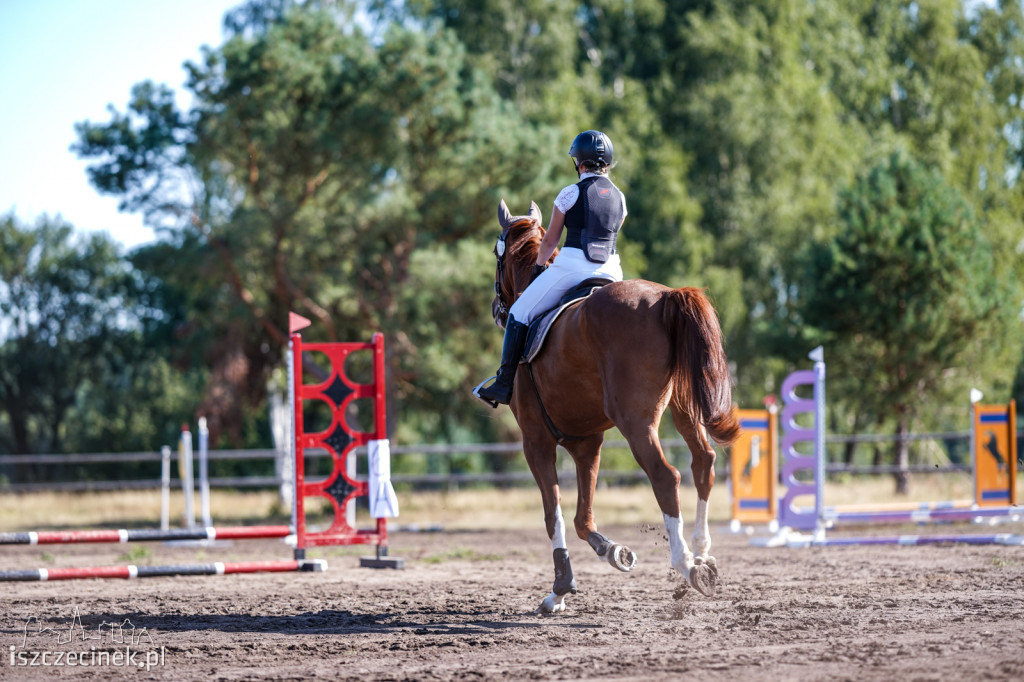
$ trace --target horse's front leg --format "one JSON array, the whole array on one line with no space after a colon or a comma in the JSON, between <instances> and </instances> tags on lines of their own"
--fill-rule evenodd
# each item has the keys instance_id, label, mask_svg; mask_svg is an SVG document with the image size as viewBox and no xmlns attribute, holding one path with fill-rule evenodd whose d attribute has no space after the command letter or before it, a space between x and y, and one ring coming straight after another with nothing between
<instances>
[{"instance_id":1,"label":"horse's front leg","mask_svg":"<svg viewBox=\"0 0 1024 682\"><path fill-rule=\"evenodd\" d=\"M560 506L560 491L558 483L554 441L542 438L538 441L526 438L524 433L524 453L529 466L541 493L546 531L551 542L555 576L551 593L545 598L537 609L537 613L557 613L565 610L565 596L577 593L577 587L572 570L566 542L565 525Z\"/></svg>"},{"instance_id":2,"label":"horse's front leg","mask_svg":"<svg viewBox=\"0 0 1024 682\"><path fill-rule=\"evenodd\" d=\"M630 572L636 563L636 555L627 546L616 543L597 531L597 525L593 515L593 503L600 462L600 452L604 437L602 433L565 445L576 462L578 499L576 516L574 522L577 536L588 543L598 556L620 571Z\"/></svg>"},{"instance_id":3,"label":"horse's front leg","mask_svg":"<svg viewBox=\"0 0 1024 682\"><path fill-rule=\"evenodd\" d=\"M554 507L554 525L549 527L549 536L551 540L554 568L554 580L551 593L544 599L538 609L539 613L557 613L565 610L565 597L569 594L576 594L578 590L572 570L565 538L565 527L560 505L556 503Z\"/></svg>"}]
</instances>

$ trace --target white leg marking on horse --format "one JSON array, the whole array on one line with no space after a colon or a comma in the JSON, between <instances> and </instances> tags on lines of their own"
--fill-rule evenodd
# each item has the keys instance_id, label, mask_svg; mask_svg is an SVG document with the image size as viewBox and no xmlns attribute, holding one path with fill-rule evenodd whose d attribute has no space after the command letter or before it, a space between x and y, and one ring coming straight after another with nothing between
<instances>
[{"instance_id":1,"label":"white leg marking on horse","mask_svg":"<svg viewBox=\"0 0 1024 682\"><path fill-rule=\"evenodd\" d=\"M696 509L695 527L693 538L694 551L697 557L707 557L710 551L711 541L708 524L707 505L706 501L698 499Z\"/></svg>"},{"instance_id":2,"label":"white leg marking on horse","mask_svg":"<svg viewBox=\"0 0 1024 682\"><path fill-rule=\"evenodd\" d=\"M682 519L663 514L670 547L670 559L672 567L689 580L690 569L694 566L694 557L687 545L683 536L684 526Z\"/></svg>"},{"instance_id":3,"label":"white leg marking on horse","mask_svg":"<svg viewBox=\"0 0 1024 682\"><path fill-rule=\"evenodd\" d=\"M567 549L565 534L565 525L560 506L555 506L555 517L554 532L551 540L552 550L561 549Z\"/></svg>"},{"instance_id":4,"label":"white leg marking on horse","mask_svg":"<svg viewBox=\"0 0 1024 682\"><path fill-rule=\"evenodd\" d=\"M541 613L555 613L564 611L566 609L564 602L566 595L557 595L552 591L543 601L539 609Z\"/></svg>"}]
</instances>

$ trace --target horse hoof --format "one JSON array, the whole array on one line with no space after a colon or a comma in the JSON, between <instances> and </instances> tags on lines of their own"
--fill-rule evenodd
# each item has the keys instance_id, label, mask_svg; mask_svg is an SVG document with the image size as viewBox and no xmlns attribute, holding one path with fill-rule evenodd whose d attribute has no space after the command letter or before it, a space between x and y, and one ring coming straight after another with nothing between
<instances>
[{"instance_id":1,"label":"horse hoof","mask_svg":"<svg viewBox=\"0 0 1024 682\"><path fill-rule=\"evenodd\" d=\"M717 580L718 574L717 562L714 557L710 556L704 557L695 557L694 561L695 565L705 565L711 569Z\"/></svg>"},{"instance_id":2,"label":"horse hoof","mask_svg":"<svg viewBox=\"0 0 1024 682\"><path fill-rule=\"evenodd\" d=\"M622 545L614 544L606 554L609 564L623 572L630 572L636 564L637 559L636 554L627 547Z\"/></svg>"},{"instance_id":3,"label":"horse hoof","mask_svg":"<svg viewBox=\"0 0 1024 682\"><path fill-rule=\"evenodd\" d=\"M559 613L565 611L564 595L559 597L552 594L545 598L535 612L537 615Z\"/></svg>"},{"instance_id":4,"label":"horse hoof","mask_svg":"<svg viewBox=\"0 0 1024 682\"><path fill-rule=\"evenodd\" d=\"M717 569L714 569L704 561L695 565L690 569L689 576L689 583L698 591L705 596L711 597L715 595L718 581Z\"/></svg>"}]
</instances>

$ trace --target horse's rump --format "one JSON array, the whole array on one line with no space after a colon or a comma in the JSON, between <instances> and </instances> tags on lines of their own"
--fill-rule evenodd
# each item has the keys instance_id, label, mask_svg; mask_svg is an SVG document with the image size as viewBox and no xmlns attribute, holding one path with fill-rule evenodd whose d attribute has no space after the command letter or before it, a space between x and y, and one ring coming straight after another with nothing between
<instances>
[{"instance_id":1,"label":"horse's rump","mask_svg":"<svg viewBox=\"0 0 1024 682\"><path fill-rule=\"evenodd\" d=\"M549 385L545 394L559 397L544 403L565 431L593 423L595 409L606 419L614 416L606 413L609 400L629 404L642 411L644 405L656 402L671 389L673 409L681 409L706 427L715 440L726 444L736 440L739 428L732 414L730 377L722 345L718 319L711 304L699 289L675 289L644 280L628 280L603 286L580 305L564 313L551 330L547 344L534 363L538 382Z\"/></svg>"}]
</instances>

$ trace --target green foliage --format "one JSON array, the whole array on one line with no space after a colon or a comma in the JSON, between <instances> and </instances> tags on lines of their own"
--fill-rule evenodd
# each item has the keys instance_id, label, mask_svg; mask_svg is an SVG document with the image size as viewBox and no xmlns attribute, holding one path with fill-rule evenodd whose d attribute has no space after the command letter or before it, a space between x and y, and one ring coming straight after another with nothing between
<instances>
[{"instance_id":1,"label":"green foliage","mask_svg":"<svg viewBox=\"0 0 1024 682\"><path fill-rule=\"evenodd\" d=\"M807 253L807 274L801 286L804 322L820 330L829 353L830 374L855 410L881 421L887 413L904 425L920 412L930 410L930 401L939 396L952 400L965 397L967 384L984 380L977 370L984 350L976 345L976 339L991 339L1014 319L1016 293L996 266L983 226L963 197L940 176L904 154L896 153L872 168L840 195L837 237L814 245Z\"/></svg>"},{"instance_id":2,"label":"green foliage","mask_svg":"<svg viewBox=\"0 0 1024 682\"><path fill-rule=\"evenodd\" d=\"M161 444L173 442L180 424L199 399L200 383L173 369L160 352L172 344L159 333L161 310L147 306L141 279L109 238L101 234L84 237L75 234L70 224L43 216L33 228L21 225L9 214L0 221L0 311L5 322L0 333L0 413L0 451L19 453L85 452L159 449Z\"/></svg>"},{"instance_id":3,"label":"green foliage","mask_svg":"<svg viewBox=\"0 0 1024 682\"><path fill-rule=\"evenodd\" d=\"M278 16L261 14L258 24L235 26L236 33L221 49L208 51L202 64L189 64L189 86L197 102L187 116L162 106L153 89L137 90L133 108L161 114L126 129L123 115L104 126L80 125L80 154L100 160L92 169L94 179L113 175L136 150L122 139L157 139L142 163L129 167L133 181L97 186L125 197L132 206L146 205L150 218L175 226L181 247L174 263L147 257L142 267L182 291L200 285L186 299L198 305L195 334L214 329L215 337L205 346L214 367L203 410L211 417L211 432L239 435L248 404L259 404L270 370L281 361L289 309L311 317L328 340L359 339L381 330L389 340L388 360L394 410L408 397L450 399L453 376L425 367L450 354L436 344L468 326L478 330L487 307L478 305L494 267L481 258L452 263L467 278L475 278L472 311L448 305L450 292L439 286L417 291L415 266L420 250L458 259L479 250L454 247L461 239L486 240L500 196L524 203L550 170L542 155L551 135L520 122L512 106L499 98L481 73L467 63L462 45L445 29L390 27L378 42L356 30L340 30L338 14L316 8L284 8ZM183 176L201 179L201 195L194 198L180 191ZM177 129L181 148L162 144L170 136L149 133L153 130ZM432 322L416 323L422 307L432 312ZM428 339L416 331L417 325L435 335Z\"/></svg>"},{"instance_id":4,"label":"green foliage","mask_svg":"<svg viewBox=\"0 0 1024 682\"><path fill-rule=\"evenodd\" d=\"M20 226L11 214L0 221L0 280L0 309L4 322L0 335L0 404L9 428L1 431L2 447L9 452L59 451L64 445L62 429L69 412L74 408L78 387L101 373L104 358L125 334L119 327L119 317L129 283L126 270L119 258L114 244L104 237L74 238L71 226L57 219L41 218L33 229Z\"/></svg>"},{"instance_id":5,"label":"green foliage","mask_svg":"<svg viewBox=\"0 0 1024 682\"><path fill-rule=\"evenodd\" d=\"M555 192L576 178L566 154L571 140L582 129L596 128L606 131L614 141L618 162L611 175L628 196L629 217L620 238L625 275L682 284L699 282L695 272L709 245L695 227L701 208L690 198L685 180L689 161L686 151L670 140L652 103L650 85L631 74L632 58L617 51L637 55L644 51L642 35L664 12L653 3L632 3L628 11L620 2L607 7L582 3L533 0L526 2L443 0L439 2L403 3L401 9L424 21L439 21L455 33L498 90L531 123L556 126L560 135L545 151L560 172L559 182L540 187L547 193L537 199L547 215ZM383 17L394 17L397 10L386 2L378 2ZM606 37L610 27L623 28Z\"/></svg>"},{"instance_id":6,"label":"green foliage","mask_svg":"<svg viewBox=\"0 0 1024 682\"><path fill-rule=\"evenodd\" d=\"M682 38L674 49L676 58L689 65L684 78L665 91L662 112L667 130L675 133L694 159L689 176L691 191L702 206L701 230L710 245L698 269L714 285L710 292L721 308L730 357L737 362L737 400L758 405L763 394L778 391L780 363L802 361L801 333L790 317L789 302L793 294L794 255L808 238L822 233L831 219L834 186L852 173L864 137L843 125L835 101L808 51L818 38L811 20L818 8L804 2L717 3L711 11L695 11L675 19Z\"/></svg>"},{"instance_id":7,"label":"green foliage","mask_svg":"<svg viewBox=\"0 0 1024 682\"><path fill-rule=\"evenodd\" d=\"M755 0L612 0L556 1L372 0L367 3L255 0L228 14L229 39L187 67L191 110L179 111L168 87L147 82L136 85L124 113L112 109L109 122L79 124L76 151L89 161L92 183L159 228L166 241L131 254L132 303L142 310L126 328L145 349L101 370L136 406L139 418L117 412L113 398L96 401L112 418L75 423L95 443L119 429L140 436L147 421L163 429L181 411L208 416L215 442L266 445L264 394L282 360L289 309L314 319L309 340L358 340L382 330L387 340L391 428L403 442L474 441L515 436L511 415L476 406L468 389L493 370L501 337L488 315L496 202L503 196L515 212L534 198L548 215L555 191L575 179L565 151L579 129L603 128L616 143L615 181L627 194L629 216L620 241L625 273L676 285L706 286L721 315L740 405L758 405L820 340L829 344L831 424L838 430L892 427L892 405L935 427L959 427L963 387L974 384L999 401L1013 390L1007 366L1021 366L1019 222L1024 206L1019 180L1024 158L1024 14L1019 3ZM144 396L152 382L167 383L158 400ZM369 10L371 26L352 20L360 7ZM99 389L72 373L74 386Z\"/></svg>"}]
</instances>

